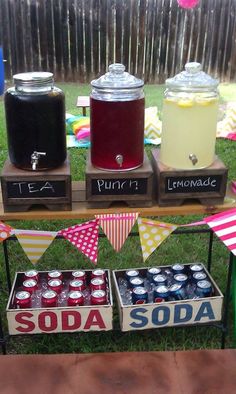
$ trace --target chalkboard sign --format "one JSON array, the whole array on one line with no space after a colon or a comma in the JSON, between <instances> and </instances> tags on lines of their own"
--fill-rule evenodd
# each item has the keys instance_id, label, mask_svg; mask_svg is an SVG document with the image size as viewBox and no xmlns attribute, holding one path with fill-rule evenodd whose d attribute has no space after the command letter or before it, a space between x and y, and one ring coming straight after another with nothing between
<instances>
[{"instance_id":1,"label":"chalkboard sign","mask_svg":"<svg viewBox=\"0 0 236 394\"><path fill-rule=\"evenodd\" d=\"M31 179L30 181L6 181L7 198L28 198L32 199L37 198L51 198L66 197L66 182L63 180L59 181L53 180L47 181L35 180Z\"/></svg>"},{"instance_id":2,"label":"chalkboard sign","mask_svg":"<svg viewBox=\"0 0 236 394\"><path fill-rule=\"evenodd\" d=\"M137 194L138 195L142 195L147 193L147 178L134 178L124 179L126 178L116 179L112 178L108 179L104 179L100 178L101 179L91 179L91 194L96 196L101 195L133 195Z\"/></svg>"},{"instance_id":3,"label":"chalkboard sign","mask_svg":"<svg viewBox=\"0 0 236 394\"><path fill-rule=\"evenodd\" d=\"M220 192L222 181L222 175L200 175L196 176L171 176L165 178L165 194L187 193L191 194L195 193L199 193Z\"/></svg>"}]
</instances>

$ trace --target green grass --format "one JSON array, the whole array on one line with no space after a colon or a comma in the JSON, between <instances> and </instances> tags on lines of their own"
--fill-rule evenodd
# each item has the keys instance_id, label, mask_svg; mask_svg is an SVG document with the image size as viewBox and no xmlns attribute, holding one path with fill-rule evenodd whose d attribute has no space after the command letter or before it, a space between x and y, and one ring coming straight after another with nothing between
<instances>
[{"instance_id":1,"label":"green grass","mask_svg":"<svg viewBox=\"0 0 236 394\"><path fill-rule=\"evenodd\" d=\"M220 348L221 331L213 327L170 328L123 333L119 330L119 321L117 308L115 304L114 313L114 331L101 333L97 332L73 334L43 335L20 337L11 337L8 346L8 352L13 353L58 353L81 352L130 351L212 348ZM208 234L190 234L186 235L172 235L155 251L144 265L140 245L139 237L129 237L119 254L115 252L106 238L100 238L99 243L99 255L98 266L111 269L124 269L132 267L162 265L172 264L177 261L188 263L195 261L201 261L207 264ZM64 240L55 240L48 249L41 259L37 267L40 271L54 268L67 269L83 268L92 269L91 263L68 242ZM212 275L221 289L225 290L227 275L228 251L221 242L214 238ZM235 179L236 170L235 149L235 142L218 139L216 145L216 152L229 168L229 180ZM76 101L78 95L88 95L90 91L89 85L71 84L58 84L66 94L66 109L68 113L77 114ZM43 221L13 221L8 223L14 227L28 229L58 230L74 224L79 221ZM18 242L8 242L10 267L13 278L15 271L30 269L31 265L21 248ZM83 180L84 176L86 149L72 148L70 152L72 174L73 180ZM146 107L157 105L161 114L164 86L149 85L145 87ZM7 149L3 100L0 98L0 169L7 156ZM2 263L0 270L1 308L4 312L8 296L6 282L6 276L4 268L3 252L1 249L0 256ZM220 89L222 106L236 97L236 84L221 85ZM167 217L162 220L179 224L201 219L201 215L188 217ZM232 313L230 309L230 324L226 347L233 347L233 322ZM7 325L4 313L4 329L7 331ZM151 148L147 148L148 153Z\"/></svg>"}]
</instances>

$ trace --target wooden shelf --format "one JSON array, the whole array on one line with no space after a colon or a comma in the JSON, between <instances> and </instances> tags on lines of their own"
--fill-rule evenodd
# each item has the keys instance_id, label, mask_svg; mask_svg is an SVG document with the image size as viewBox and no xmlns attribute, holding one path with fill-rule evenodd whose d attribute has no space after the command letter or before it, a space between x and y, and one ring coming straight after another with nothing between
<instances>
[{"instance_id":1,"label":"wooden shelf","mask_svg":"<svg viewBox=\"0 0 236 394\"><path fill-rule=\"evenodd\" d=\"M110 208L88 208L85 199L85 182L81 181L82 182L72 182L72 211L50 211L42 207L42 209L38 208L33 208L26 212L4 212L1 192L0 195L0 220L4 221L8 220L42 220L81 219L94 218L94 215L99 214L133 212L139 212L141 216L172 216L195 215L193 214L202 215L209 215L232 208L236 208L236 196L232 195L228 190L226 196L225 203L221 205L209 206L204 206L197 202L186 202L184 205L175 207L159 207L156 203L151 207L130 208L126 204L114 203Z\"/></svg>"}]
</instances>

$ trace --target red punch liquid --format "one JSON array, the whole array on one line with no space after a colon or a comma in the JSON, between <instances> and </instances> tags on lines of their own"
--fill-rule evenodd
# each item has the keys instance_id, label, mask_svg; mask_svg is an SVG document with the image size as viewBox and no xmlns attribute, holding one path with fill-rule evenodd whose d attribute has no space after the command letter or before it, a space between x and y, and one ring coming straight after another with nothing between
<instances>
[{"instance_id":1,"label":"red punch liquid","mask_svg":"<svg viewBox=\"0 0 236 394\"><path fill-rule=\"evenodd\" d=\"M91 113L91 161L93 166L107 170L130 170L138 167L143 164L144 148L144 98L131 101L105 101L97 100L91 97L90 101ZM116 161L116 155L123 155L123 162L121 167Z\"/></svg>"}]
</instances>

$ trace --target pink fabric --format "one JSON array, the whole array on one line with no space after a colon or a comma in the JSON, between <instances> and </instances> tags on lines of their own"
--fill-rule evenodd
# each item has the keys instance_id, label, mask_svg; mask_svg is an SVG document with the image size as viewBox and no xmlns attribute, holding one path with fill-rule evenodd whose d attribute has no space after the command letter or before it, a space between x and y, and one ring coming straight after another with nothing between
<instances>
[{"instance_id":1,"label":"pink fabric","mask_svg":"<svg viewBox=\"0 0 236 394\"><path fill-rule=\"evenodd\" d=\"M90 259L93 264L97 264L98 248L98 241L99 221L96 219L85 223L75 225L71 227L62 230L57 233L61 235L65 238L75 246L79 250Z\"/></svg>"},{"instance_id":2,"label":"pink fabric","mask_svg":"<svg viewBox=\"0 0 236 394\"><path fill-rule=\"evenodd\" d=\"M178 3L180 7L185 8L193 8L198 4L199 0L177 0Z\"/></svg>"}]
</instances>

